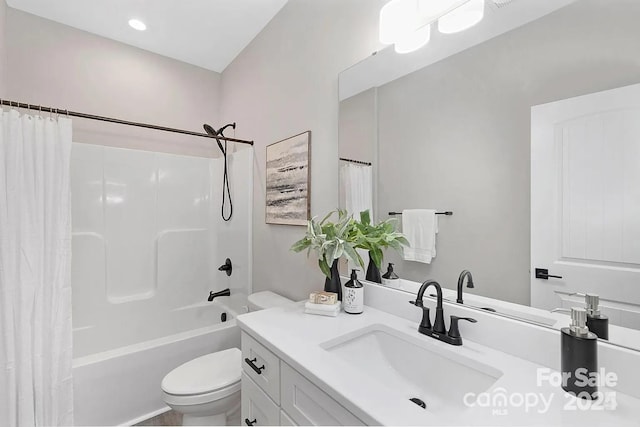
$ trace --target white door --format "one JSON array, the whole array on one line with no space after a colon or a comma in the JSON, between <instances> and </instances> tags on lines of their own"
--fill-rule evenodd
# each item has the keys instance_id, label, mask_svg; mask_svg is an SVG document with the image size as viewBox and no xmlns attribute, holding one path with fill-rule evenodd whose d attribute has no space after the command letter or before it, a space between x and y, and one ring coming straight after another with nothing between
<instances>
[{"instance_id":1,"label":"white door","mask_svg":"<svg viewBox=\"0 0 640 427\"><path fill-rule=\"evenodd\" d=\"M531 306L550 310L560 307L582 306L584 298L570 296L575 293L595 293L600 295L602 310L613 324L640 329L640 85L635 85L532 107L531 223ZM536 274L536 269L546 269L551 277L544 279L545 274Z\"/></svg>"}]
</instances>

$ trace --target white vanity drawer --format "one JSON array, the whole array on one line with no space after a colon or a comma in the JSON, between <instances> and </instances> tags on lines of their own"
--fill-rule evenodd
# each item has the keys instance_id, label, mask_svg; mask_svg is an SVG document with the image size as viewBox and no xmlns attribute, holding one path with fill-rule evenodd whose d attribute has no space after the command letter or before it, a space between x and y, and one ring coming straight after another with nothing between
<instances>
[{"instance_id":1,"label":"white vanity drawer","mask_svg":"<svg viewBox=\"0 0 640 427\"><path fill-rule=\"evenodd\" d=\"M292 421L299 425L359 425L364 426L365 424L328 395L284 362L281 364L282 378L282 387L281 406Z\"/></svg>"},{"instance_id":2,"label":"white vanity drawer","mask_svg":"<svg viewBox=\"0 0 640 427\"><path fill-rule=\"evenodd\" d=\"M274 400L277 405L280 401L280 359L247 334L242 332L241 344L242 352L242 361L243 371Z\"/></svg>"},{"instance_id":3,"label":"white vanity drawer","mask_svg":"<svg viewBox=\"0 0 640 427\"><path fill-rule=\"evenodd\" d=\"M283 426L297 426L293 420L282 410L281 409L280 416L280 425Z\"/></svg>"},{"instance_id":4,"label":"white vanity drawer","mask_svg":"<svg viewBox=\"0 0 640 427\"><path fill-rule=\"evenodd\" d=\"M241 425L267 426L275 426L280 425L280 408L243 372L241 383Z\"/></svg>"}]
</instances>

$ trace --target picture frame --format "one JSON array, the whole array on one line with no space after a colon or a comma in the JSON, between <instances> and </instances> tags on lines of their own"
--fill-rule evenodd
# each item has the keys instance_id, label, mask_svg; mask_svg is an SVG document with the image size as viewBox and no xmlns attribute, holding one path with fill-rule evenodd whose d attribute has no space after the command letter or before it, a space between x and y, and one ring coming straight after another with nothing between
<instances>
[{"instance_id":1,"label":"picture frame","mask_svg":"<svg viewBox=\"0 0 640 427\"><path fill-rule=\"evenodd\" d=\"M265 205L265 223L270 224L306 226L310 216L311 174L311 131L309 130L266 146L266 182Z\"/></svg>"}]
</instances>

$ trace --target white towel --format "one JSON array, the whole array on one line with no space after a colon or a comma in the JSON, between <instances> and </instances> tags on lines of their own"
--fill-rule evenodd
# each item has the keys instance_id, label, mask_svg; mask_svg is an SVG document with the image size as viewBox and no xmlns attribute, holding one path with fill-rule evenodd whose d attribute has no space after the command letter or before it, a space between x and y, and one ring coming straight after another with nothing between
<instances>
[{"instance_id":1,"label":"white towel","mask_svg":"<svg viewBox=\"0 0 640 427\"><path fill-rule=\"evenodd\" d=\"M339 312L341 307L341 303L339 302L329 305L321 304L317 304L311 303L307 301L305 304L305 313L309 314L325 316L333 317L337 316Z\"/></svg>"},{"instance_id":2,"label":"white towel","mask_svg":"<svg viewBox=\"0 0 640 427\"><path fill-rule=\"evenodd\" d=\"M427 209L416 209L412 210L404 210L402 213L402 230L411 245L403 248L404 259L408 261L414 261L429 264L436 255L436 235L438 232L438 222L435 210Z\"/></svg>"}]
</instances>

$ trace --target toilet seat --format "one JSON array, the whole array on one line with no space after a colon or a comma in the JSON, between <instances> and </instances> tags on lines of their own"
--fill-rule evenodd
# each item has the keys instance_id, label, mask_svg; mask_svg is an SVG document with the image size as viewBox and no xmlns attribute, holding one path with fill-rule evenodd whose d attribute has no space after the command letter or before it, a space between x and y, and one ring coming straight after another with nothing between
<instances>
[{"instance_id":1,"label":"toilet seat","mask_svg":"<svg viewBox=\"0 0 640 427\"><path fill-rule=\"evenodd\" d=\"M194 405L218 400L231 395L236 392L240 391L241 363L241 351L235 347L227 350L205 355L180 365L165 376L162 382L162 389L166 403L181 405Z\"/></svg>"}]
</instances>

